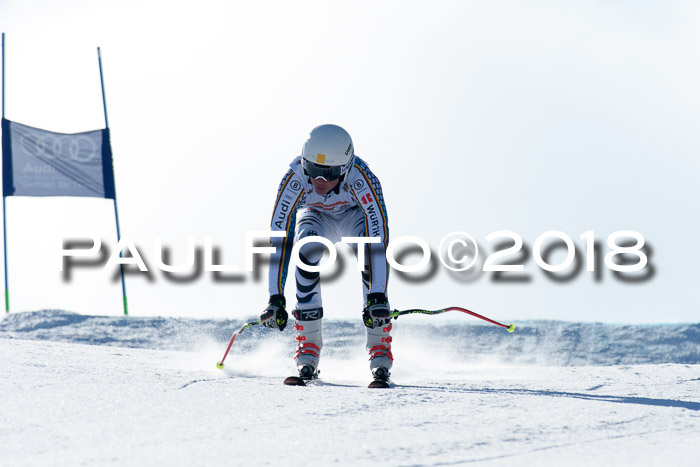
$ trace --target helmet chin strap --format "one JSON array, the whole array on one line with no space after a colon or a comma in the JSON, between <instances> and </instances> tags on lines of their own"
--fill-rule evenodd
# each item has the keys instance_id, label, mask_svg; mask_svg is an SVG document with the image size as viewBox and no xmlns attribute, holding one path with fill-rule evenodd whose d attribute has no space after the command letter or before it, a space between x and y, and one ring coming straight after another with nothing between
<instances>
[{"instance_id":1,"label":"helmet chin strap","mask_svg":"<svg viewBox=\"0 0 700 467\"><path fill-rule=\"evenodd\" d=\"M343 182L346 175L347 174L342 174L333 190L336 194L339 194L340 192L340 188Z\"/></svg>"}]
</instances>

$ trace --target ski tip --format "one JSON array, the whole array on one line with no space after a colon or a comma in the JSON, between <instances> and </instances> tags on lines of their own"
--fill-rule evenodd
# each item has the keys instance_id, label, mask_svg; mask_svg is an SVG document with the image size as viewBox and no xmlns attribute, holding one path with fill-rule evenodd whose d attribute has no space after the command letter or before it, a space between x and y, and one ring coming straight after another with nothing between
<instances>
[{"instance_id":1,"label":"ski tip","mask_svg":"<svg viewBox=\"0 0 700 467\"><path fill-rule=\"evenodd\" d=\"M295 386L306 386L306 384L305 380L297 376L289 376L291 377L287 377L284 381L284 385Z\"/></svg>"},{"instance_id":2,"label":"ski tip","mask_svg":"<svg viewBox=\"0 0 700 467\"><path fill-rule=\"evenodd\" d=\"M368 388L390 388L391 384L387 381L381 380L375 380L370 383L369 382Z\"/></svg>"}]
</instances>

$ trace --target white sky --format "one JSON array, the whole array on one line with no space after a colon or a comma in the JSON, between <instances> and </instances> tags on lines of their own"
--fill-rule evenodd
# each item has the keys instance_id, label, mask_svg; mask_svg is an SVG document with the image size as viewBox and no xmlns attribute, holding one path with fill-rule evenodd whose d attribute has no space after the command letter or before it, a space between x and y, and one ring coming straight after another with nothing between
<instances>
[{"instance_id":1,"label":"white sky","mask_svg":"<svg viewBox=\"0 0 700 467\"><path fill-rule=\"evenodd\" d=\"M440 264L433 278L415 283L392 276L389 294L394 308L465 306L504 322L530 318L620 322L697 321L697 249L700 99L700 8L694 2L522 2L506 1L201 2L71 1L0 1L0 30L7 34L6 118L53 131L79 132L104 126L96 47L102 50L122 234L132 239L151 260L155 236L172 246L176 261L184 258L187 236L201 245L208 236L224 251L224 262L243 265L244 231L266 229L280 178L314 125L336 122L351 133L358 153L382 180L393 236L414 235L426 239L436 251L442 236L456 230L470 232L489 253L486 234L505 228L519 233L530 248L539 234L554 229L568 233L583 252L581 233L592 229L603 246L609 233L625 229L640 231L653 247L654 278L637 286L620 282L604 266L600 282L584 270L564 285L548 280L529 255L524 267L530 283L495 284L487 272L471 283L453 278ZM8 198L7 211L12 311L58 308L94 314L120 314L122 290L98 269L76 270L71 285L62 281L56 266L57 245L62 237L83 231L114 241L113 209L109 200ZM266 269L260 281L214 283L208 275L186 285L168 282L160 272L126 278L131 314L252 317L267 303ZM359 275L346 254L347 266L340 279L323 287L327 317L359 318L361 303ZM286 297L293 303L293 277L289 277Z\"/></svg>"}]
</instances>

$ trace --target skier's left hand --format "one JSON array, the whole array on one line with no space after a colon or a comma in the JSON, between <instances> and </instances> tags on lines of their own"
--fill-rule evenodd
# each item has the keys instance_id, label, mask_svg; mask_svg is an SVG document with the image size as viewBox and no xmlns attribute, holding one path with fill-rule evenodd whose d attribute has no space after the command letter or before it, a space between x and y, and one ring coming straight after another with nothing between
<instances>
[{"instance_id":1,"label":"skier's left hand","mask_svg":"<svg viewBox=\"0 0 700 467\"><path fill-rule=\"evenodd\" d=\"M285 299L283 295L271 295L268 306L263 312L260 317L263 326L271 328L277 328L281 331L283 331L287 324L288 318L288 314L285 309Z\"/></svg>"},{"instance_id":2,"label":"skier's left hand","mask_svg":"<svg viewBox=\"0 0 700 467\"><path fill-rule=\"evenodd\" d=\"M384 293L371 293L367 295L367 305L363 311L363 321L366 327L371 328L381 327L387 324L391 321L391 311L389 307L388 301Z\"/></svg>"}]
</instances>

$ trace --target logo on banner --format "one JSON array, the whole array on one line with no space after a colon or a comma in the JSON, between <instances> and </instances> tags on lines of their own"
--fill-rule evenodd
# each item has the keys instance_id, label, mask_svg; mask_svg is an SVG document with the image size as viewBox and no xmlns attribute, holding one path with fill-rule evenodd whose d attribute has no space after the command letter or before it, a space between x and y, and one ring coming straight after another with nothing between
<instances>
[{"instance_id":1,"label":"logo on banner","mask_svg":"<svg viewBox=\"0 0 700 467\"><path fill-rule=\"evenodd\" d=\"M67 135L63 136L45 135L31 137L23 136L20 140L20 146L24 154L47 160L52 160L58 158L79 163L88 163L101 157L101 149L94 140L88 137L80 135Z\"/></svg>"}]
</instances>

